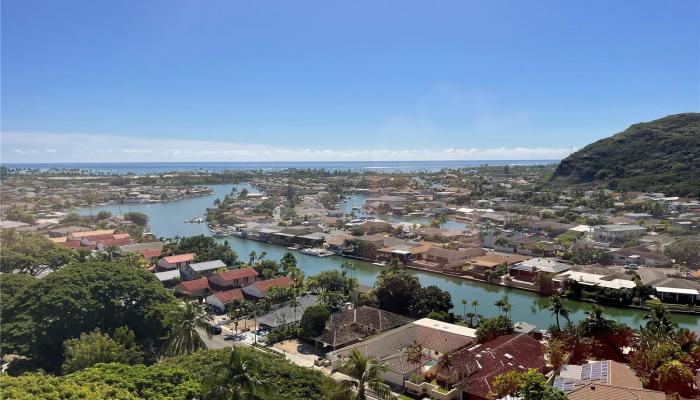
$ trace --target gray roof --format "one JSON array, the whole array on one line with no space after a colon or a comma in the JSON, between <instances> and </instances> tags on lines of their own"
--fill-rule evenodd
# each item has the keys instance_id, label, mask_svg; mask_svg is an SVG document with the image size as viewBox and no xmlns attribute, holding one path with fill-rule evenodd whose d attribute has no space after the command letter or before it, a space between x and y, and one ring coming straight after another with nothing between
<instances>
[{"instance_id":1,"label":"gray roof","mask_svg":"<svg viewBox=\"0 0 700 400\"><path fill-rule=\"evenodd\" d=\"M211 270L226 267L226 265L223 261L219 260L212 260L214 261L209 261L197 263L190 264L190 268L194 271L198 272Z\"/></svg>"},{"instance_id":2,"label":"gray roof","mask_svg":"<svg viewBox=\"0 0 700 400\"><path fill-rule=\"evenodd\" d=\"M667 277L666 273L657 269L651 268L642 268L636 271L640 278L642 284L646 285L650 285Z\"/></svg>"},{"instance_id":3,"label":"gray roof","mask_svg":"<svg viewBox=\"0 0 700 400\"><path fill-rule=\"evenodd\" d=\"M299 303L296 308L296 315L295 312L294 307L289 306L285 306L261 316L258 320L260 324L274 328L282 325L299 322L306 309L318 303L317 296L312 295L308 295L297 299Z\"/></svg>"},{"instance_id":4,"label":"gray roof","mask_svg":"<svg viewBox=\"0 0 700 400\"><path fill-rule=\"evenodd\" d=\"M179 270L175 269L175 270L156 273L154 274L158 280L162 282L169 281L174 279L178 279L181 277L180 272Z\"/></svg>"}]
</instances>

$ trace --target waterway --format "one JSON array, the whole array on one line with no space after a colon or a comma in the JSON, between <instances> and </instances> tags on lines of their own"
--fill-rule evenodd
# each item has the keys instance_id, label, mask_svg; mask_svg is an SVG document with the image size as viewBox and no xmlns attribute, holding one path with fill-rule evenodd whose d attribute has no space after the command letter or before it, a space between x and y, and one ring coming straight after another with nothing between
<instances>
[{"instance_id":1,"label":"waterway","mask_svg":"<svg viewBox=\"0 0 700 400\"><path fill-rule=\"evenodd\" d=\"M529 322L543 328L555 322L548 308L549 302L547 298L534 293L420 271L413 271L423 286L435 285L451 293L455 313L463 313L462 299L479 301L478 312L487 316L497 315L498 310L494 303L505 295L513 306L511 311L513 320ZM214 191L213 195L182 200L174 202L145 204L103 205L77 211L82 214L96 213L103 210L116 214L139 210L150 217L150 229L158 237L188 236L201 234L210 235L206 224L184 223L185 218L202 217L207 207L212 207L215 199L220 198L230 192L234 185L209 185ZM281 246L234 237L224 238L238 254L240 259L246 260L250 252L254 251L259 255L264 251L269 259L280 259L288 250ZM321 258L294 252L299 266L308 277L324 270L337 269L345 259L337 256ZM642 325L645 311L641 310L611 307L603 307L608 317L635 327ZM356 260L353 273L361 284L372 286L382 267ZM592 309L592 304L567 300L566 305L571 311L571 320L576 321L585 317L585 311ZM672 318L682 326L700 332L700 317L689 315L674 314ZM430 223L427 217L391 217L391 221L403 221L411 223ZM364 196L351 196L342 206L343 210L351 211L352 204L363 205ZM443 227L460 230L463 224L452 222ZM246 184L235 185L239 191L245 187L251 192L257 191Z\"/></svg>"}]
</instances>

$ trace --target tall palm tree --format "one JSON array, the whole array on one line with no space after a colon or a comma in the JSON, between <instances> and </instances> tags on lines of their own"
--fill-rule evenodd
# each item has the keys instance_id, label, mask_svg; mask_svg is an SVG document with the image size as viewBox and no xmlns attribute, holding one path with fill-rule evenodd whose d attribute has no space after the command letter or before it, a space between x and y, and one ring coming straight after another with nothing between
<instances>
[{"instance_id":1,"label":"tall palm tree","mask_svg":"<svg viewBox=\"0 0 700 400\"><path fill-rule=\"evenodd\" d=\"M169 316L168 323L170 327L169 337L165 349L165 354L171 356L189 354L207 347L199 334L198 329L204 331L210 339L213 334L213 326L208 322L210 318L201 305L194 302L186 302L183 307Z\"/></svg>"},{"instance_id":2,"label":"tall palm tree","mask_svg":"<svg viewBox=\"0 0 700 400\"><path fill-rule=\"evenodd\" d=\"M591 310L585 312L586 317L584 323L585 328L588 333L596 333L605 332L611 330L613 326L613 321L605 318L603 314L603 310L599 305L594 305Z\"/></svg>"},{"instance_id":3,"label":"tall palm tree","mask_svg":"<svg viewBox=\"0 0 700 400\"><path fill-rule=\"evenodd\" d=\"M471 305L474 309L474 313L478 315L477 308L479 306L479 302L477 300L473 300L471 303Z\"/></svg>"},{"instance_id":4,"label":"tall palm tree","mask_svg":"<svg viewBox=\"0 0 700 400\"><path fill-rule=\"evenodd\" d=\"M463 306L463 315L465 322L466 320L466 308L468 301L466 299L462 299L461 302Z\"/></svg>"},{"instance_id":5,"label":"tall palm tree","mask_svg":"<svg viewBox=\"0 0 700 400\"><path fill-rule=\"evenodd\" d=\"M561 330L560 323L560 317L562 317L568 321L569 321L569 310L562 304L560 296L556 294L550 297L550 305L549 309L556 318L556 322L558 330Z\"/></svg>"},{"instance_id":6,"label":"tall palm tree","mask_svg":"<svg viewBox=\"0 0 700 400\"><path fill-rule=\"evenodd\" d=\"M254 376L262 372L260 366L250 353L237 348L233 347L226 362L216 366L213 373L208 382L204 382L207 390L204 399L209 400L260 400L269 398L271 390L271 385L266 381L257 378Z\"/></svg>"},{"instance_id":7,"label":"tall palm tree","mask_svg":"<svg viewBox=\"0 0 700 400\"><path fill-rule=\"evenodd\" d=\"M355 392L354 400L367 400L367 390L373 392L373 395L382 399L394 399L395 397L392 393L390 387L384 383L381 378L383 374L387 371L387 366L373 357L364 356L355 348L350 354L347 360L343 363L339 369L340 372L349 376L354 379L344 380L338 384L347 392Z\"/></svg>"}]
</instances>

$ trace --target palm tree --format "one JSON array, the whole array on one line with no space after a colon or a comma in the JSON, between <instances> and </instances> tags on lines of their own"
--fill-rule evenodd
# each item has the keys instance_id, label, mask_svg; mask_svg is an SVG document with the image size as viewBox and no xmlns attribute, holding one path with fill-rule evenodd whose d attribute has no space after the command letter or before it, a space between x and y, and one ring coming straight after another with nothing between
<instances>
[{"instance_id":1,"label":"palm tree","mask_svg":"<svg viewBox=\"0 0 700 400\"><path fill-rule=\"evenodd\" d=\"M506 316L508 316L509 320L511 317L511 313L512 305L509 303L505 303L503 306L503 311Z\"/></svg>"},{"instance_id":2,"label":"palm tree","mask_svg":"<svg viewBox=\"0 0 700 400\"><path fill-rule=\"evenodd\" d=\"M561 330L560 323L560 316L564 318L569 322L569 310L562 304L560 296L556 294L550 297L550 305L549 309L556 318L556 321L558 330Z\"/></svg>"},{"instance_id":3,"label":"palm tree","mask_svg":"<svg viewBox=\"0 0 700 400\"><path fill-rule=\"evenodd\" d=\"M671 335L675 330L677 324L673 323L669 318L667 308L660 304L654 306L651 310L651 312L647 314L643 317L647 321L646 328L658 333L665 335Z\"/></svg>"},{"instance_id":4,"label":"palm tree","mask_svg":"<svg viewBox=\"0 0 700 400\"><path fill-rule=\"evenodd\" d=\"M257 257L257 254L254 250L249 253L249 266L251 266L252 267L255 263L255 261Z\"/></svg>"},{"instance_id":5,"label":"palm tree","mask_svg":"<svg viewBox=\"0 0 700 400\"><path fill-rule=\"evenodd\" d=\"M585 328L588 333L595 333L608 331L612 329L613 325L613 321L606 319L603 315L603 310L599 305L594 305L591 311L586 311L585 313L586 317L584 323Z\"/></svg>"},{"instance_id":6,"label":"palm tree","mask_svg":"<svg viewBox=\"0 0 700 400\"><path fill-rule=\"evenodd\" d=\"M463 315L465 322L466 320L466 309L467 303L468 303L466 299L462 299L461 302L463 306Z\"/></svg>"},{"instance_id":7,"label":"palm tree","mask_svg":"<svg viewBox=\"0 0 700 400\"><path fill-rule=\"evenodd\" d=\"M213 334L213 326L208 322L210 318L201 305L194 302L186 302L183 307L169 316L168 323L170 327L170 331L168 340L166 344L165 353L170 356L189 354L207 347L201 336L197 330L203 330L210 339Z\"/></svg>"},{"instance_id":8,"label":"palm tree","mask_svg":"<svg viewBox=\"0 0 700 400\"><path fill-rule=\"evenodd\" d=\"M207 400L255 400L268 398L271 388L270 384L266 381L257 378L254 376L262 372L260 367L256 359L252 357L250 353L234 347L232 349L226 362L215 367L214 372L209 381L204 384L208 391L204 398Z\"/></svg>"},{"instance_id":9,"label":"palm tree","mask_svg":"<svg viewBox=\"0 0 700 400\"><path fill-rule=\"evenodd\" d=\"M474 313L477 314L478 314L477 309L478 305L479 307L479 302L477 300L473 300L471 303L471 306L474 307Z\"/></svg>"},{"instance_id":10,"label":"palm tree","mask_svg":"<svg viewBox=\"0 0 700 400\"><path fill-rule=\"evenodd\" d=\"M367 400L367 390L371 391L377 397L384 399L394 399L395 397L392 393L390 387L384 383L381 378L383 374L387 371L387 366L373 357L369 357L364 356L355 348L350 354L347 360L343 363L339 369L340 372L349 376L354 379L344 380L339 383L340 387L346 391L355 393L354 400Z\"/></svg>"}]
</instances>

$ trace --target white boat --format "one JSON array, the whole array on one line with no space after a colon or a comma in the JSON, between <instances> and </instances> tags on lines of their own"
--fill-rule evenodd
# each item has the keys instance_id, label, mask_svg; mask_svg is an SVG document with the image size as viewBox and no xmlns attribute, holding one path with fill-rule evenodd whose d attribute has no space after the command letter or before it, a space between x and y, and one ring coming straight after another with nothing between
<instances>
[{"instance_id":1,"label":"white boat","mask_svg":"<svg viewBox=\"0 0 700 400\"><path fill-rule=\"evenodd\" d=\"M300 252L304 254L310 255L318 257L326 257L334 255L334 253L321 248L310 248L306 249L302 249Z\"/></svg>"},{"instance_id":2,"label":"white boat","mask_svg":"<svg viewBox=\"0 0 700 400\"><path fill-rule=\"evenodd\" d=\"M302 247L299 245L295 245L286 247L288 250L298 250Z\"/></svg>"}]
</instances>

